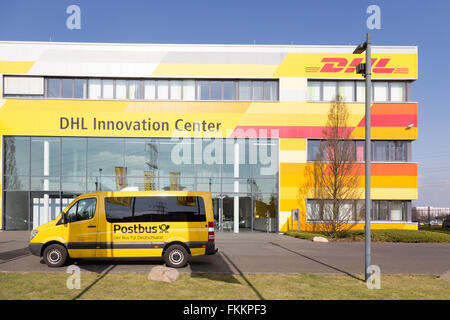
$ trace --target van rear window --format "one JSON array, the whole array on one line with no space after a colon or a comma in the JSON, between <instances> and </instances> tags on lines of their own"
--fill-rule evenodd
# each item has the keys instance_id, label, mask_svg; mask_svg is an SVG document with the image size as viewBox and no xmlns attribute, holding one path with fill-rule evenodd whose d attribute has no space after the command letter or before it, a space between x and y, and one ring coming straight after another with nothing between
<instances>
[{"instance_id":1,"label":"van rear window","mask_svg":"<svg viewBox=\"0 0 450 320\"><path fill-rule=\"evenodd\" d=\"M206 221L205 207L204 202L202 197L184 196L169 196L165 197L109 197L105 198L105 208L107 221L117 223L124 222L178 222L201 221Z\"/></svg>"}]
</instances>

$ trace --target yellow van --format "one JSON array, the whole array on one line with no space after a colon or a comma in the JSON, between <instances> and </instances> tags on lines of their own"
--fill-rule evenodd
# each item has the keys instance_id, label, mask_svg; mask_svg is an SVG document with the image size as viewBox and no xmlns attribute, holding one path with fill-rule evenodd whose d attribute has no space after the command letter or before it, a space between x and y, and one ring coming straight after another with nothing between
<instances>
[{"instance_id":1,"label":"yellow van","mask_svg":"<svg viewBox=\"0 0 450 320\"><path fill-rule=\"evenodd\" d=\"M69 258L163 257L167 267L183 267L188 263L190 256L216 254L215 242L214 223L211 195L209 192L179 191L119 191L116 192L98 192L85 194L78 197L54 220L40 226L32 231L29 247L32 254L42 257L49 267L59 267L64 265Z\"/></svg>"}]
</instances>

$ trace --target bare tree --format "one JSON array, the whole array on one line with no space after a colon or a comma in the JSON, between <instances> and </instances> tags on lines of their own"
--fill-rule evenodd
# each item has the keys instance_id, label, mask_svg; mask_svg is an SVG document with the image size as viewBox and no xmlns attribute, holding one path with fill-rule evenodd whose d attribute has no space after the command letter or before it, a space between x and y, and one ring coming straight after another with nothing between
<instances>
[{"instance_id":1,"label":"bare tree","mask_svg":"<svg viewBox=\"0 0 450 320\"><path fill-rule=\"evenodd\" d=\"M354 200L361 197L362 192L359 188L360 180L357 170L355 144L351 138L352 128L348 127L349 112L347 107L339 95L331 104L328 112L326 125L323 131L323 137L317 149L315 161L305 170L306 182L302 192L310 198L307 209L308 219L315 221L315 230L322 230L332 237L343 237L354 225Z\"/></svg>"}]
</instances>

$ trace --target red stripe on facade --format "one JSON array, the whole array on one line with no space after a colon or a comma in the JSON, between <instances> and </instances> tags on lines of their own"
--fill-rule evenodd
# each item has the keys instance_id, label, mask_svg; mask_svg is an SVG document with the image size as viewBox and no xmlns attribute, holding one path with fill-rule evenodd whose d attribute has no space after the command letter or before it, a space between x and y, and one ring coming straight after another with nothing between
<instances>
[{"instance_id":1,"label":"red stripe on facade","mask_svg":"<svg viewBox=\"0 0 450 320\"><path fill-rule=\"evenodd\" d=\"M377 114L371 116L371 126L378 127L406 127L412 124L415 128L417 125L417 115L375 115ZM358 125L358 127L365 127L365 118L364 116Z\"/></svg>"}]
</instances>

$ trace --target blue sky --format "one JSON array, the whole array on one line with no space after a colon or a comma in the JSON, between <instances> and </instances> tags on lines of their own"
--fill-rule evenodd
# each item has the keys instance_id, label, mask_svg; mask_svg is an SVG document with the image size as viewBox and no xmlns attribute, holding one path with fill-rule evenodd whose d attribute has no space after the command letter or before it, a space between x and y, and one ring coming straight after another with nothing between
<instances>
[{"instance_id":1,"label":"blue sky","mask_svg":"<svg viewBox=\"0 0 450 320\"><path fill-rule=\"evenodd\" d=\"M0 40L100 42L165 43L271 44L356 45L364 40L366 31L367 7L374 4L381 8L381 30L371 30L373 45L417 45L419 49L419 78L413 85L413 100L419 102L419 138L413 145L413 160L419 162L419 198L414 205L450 206L450 106L448 94L450 90L450 64L446 62L450 46L450 0L416 1L399 0L393 1L334 0L296 1L195 0L185 1L157 1L51 0L31 1L16 0L0 2ZM69 30L66 26L67 15L66 8L73 3L81 7L81 30Z\"/></svg>"}]
</instances>

